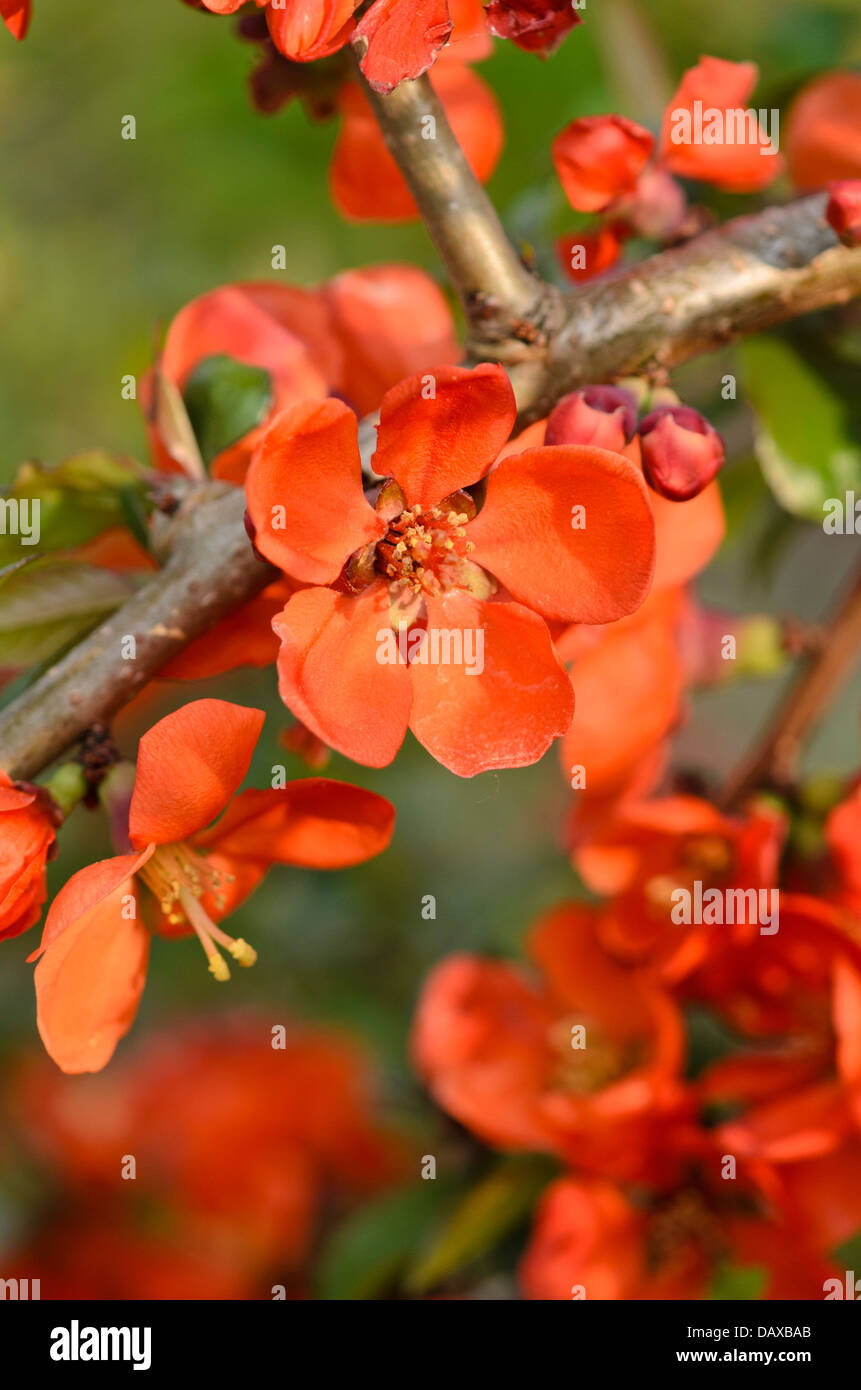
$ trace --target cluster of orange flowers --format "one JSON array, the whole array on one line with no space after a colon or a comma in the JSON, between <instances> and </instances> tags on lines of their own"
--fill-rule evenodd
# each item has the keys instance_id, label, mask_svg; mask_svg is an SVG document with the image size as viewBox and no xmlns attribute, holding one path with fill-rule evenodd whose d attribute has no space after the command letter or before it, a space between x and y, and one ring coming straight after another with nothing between
<instances>
[{"instance_id":1,"label":"cluster of orange flowers","mask_svg":"<svg viewBox=\"0 0 861 1390\"><path fill-rule=\"evenodd\" d=\"M801 860L786 840L791 808L762 797L728 813L704 798L665 789L670 746L690 685L708 677L710 620L688 587L721 543L724 517L716 481L724 450L713 427L666 389L635 382L573 392L545 419L517 433L514 391L501 365L462 366L447 300L427 275L403 265L345 272L314 290L273 283L230 284L192 301L175 318L142 393L155 474L174 476L187 466L158 406L167 388L178 400L199 364L222 354L267 372L271 396L263 419L213 458L212 476L246 491L248 535L280 574L262 594L186 649L159 676L189 681L245 666L272 666L309 762L330 748L368 767L390 765L409 729L433 758L460 777L534 764L557 739L566 780L575 790L565 835L574 866L595 901L566 903L541 919L529 935L527 966L459 954L443 961L424 984L415 1020L412 1057L435 1102L491 1148L551 1154L561 1172L542 1200L520 1274L529 1298L675 1298L703 1296L724 1268L756 1268L765 1297L821 1297L833 1249L861 1226L861 795L854 789L829 810L819 856ZM283 1286L299 1293L312 1230L325 1204L387 1180L399 1168L397 1146L374 1129L359 1093L355 1061L340 1043L297 1035L280 1048L244 1024L216 1042L207 1030L164 1040L92 1085L95 1126L66 1113L51 1075L38 1068L19 1091L25 1129L99 1200L97 1220L68 1234L86 1245L96 1287L111 1286L109 1229L119 1217L117 1152L139 1155L153 1202L169 1209L162 1235L127 1228L138 1294L182 1282L188 1260L212 1296L242 1296L283 1265ZM390 844L395 810L383 797L325 777L243 791L264 712L209 697L188 702L150 727L111 802L115 855L77 871L53 899L34 955L38 1027L47 1052L65 1073L100 1072L134 1022L153 937L197 937L216 981L256 961L256 949L221 926L273 865L334 869L364 862ZM378 0L280 7L258 0L243 35L266 46L262 105L311 89L292 69L357 44L366 78L383 92L433 66L433 82L476 174L489 178L503 139L494 100L468 67L498 33L536 51L549 51L579 19L569 4ZM617 115L578 118L555 139L552 158L571 207L602 220L563 247L573 278L590 278L616 261L633 234L667 244L683 236L689 210L678 177L750 192L779 177L785 165L767 143L676 145L671 122L704 102L728 110L750 99L757 69L708 57L683 76L658 137ZM798 188L831 184L830 222L847 241L857 239L860 156L855 125L861 78L829 75L801 93L790 116L786 165ZM0 773L0 938L18 936L40 920L61 812L44 790ZM399 219L416 211L357 82L337 78L334 104L343 119L331 173L334 200L348 216ZM482 668L403 657L380 663L378 634L481 634ZM120 530L81 548L90 564L147 569L155 559ZM726 1039L725 1053L698 1067L692 1045L701 1018ZM21 39L31 18L28 0L0 0L5 26ZM234 15L242 0L195 0L194 8ZM360 419L376 415L376 450L360 448ZM53 1285L81 1294L79 1274L57 1265ZM254 1201L223 1204L226 1182L245 1184ZM569 265L573 243L587 243L586 267Z\"/></svg>"}]
</instances>

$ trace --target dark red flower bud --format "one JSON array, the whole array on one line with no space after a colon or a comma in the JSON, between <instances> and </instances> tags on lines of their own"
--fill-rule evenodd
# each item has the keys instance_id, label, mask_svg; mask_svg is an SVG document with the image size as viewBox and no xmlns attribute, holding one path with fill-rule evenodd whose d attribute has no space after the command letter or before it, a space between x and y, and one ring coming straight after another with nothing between
<instances>
[{"instance_id":1,"label":"dark red flower bud","mask_svg":"<svg viewBox=\"0 0 861 1390\"><path fill-rule=\"evenodd\" d=\"M682 501L694 497L708 485L720 470L724 460L723 442L715 429L698 411L684 405L663 405L654 410L641 421L639 428L643 467L647 480L654 490L669 500Z\"/></svg>"},{"instance_id":2,"label":"dark red flower bud","mask_svg":"<svg viewBox=\"0 0 861 1390\"><path fill-rule=\"evenodd\" d=\"M591 445L621 452L636 432L637 403L633 393L623 388L606 385L597 385L580 389L570 393L560 400L548 418L545 440L546 445L566 444Z\"/></svg>"},{"instance_id":3,"label":"dark red flower bud","mask_svg":"<svg viewBox=\"0 0 861 1390\"><path fill-rule=\"evenodd\" d=\"M826 208L826 219L842 243L853 248L861 243L861 179L835 181L829 184L829 198Z\"/></svg>"}]
</instances>

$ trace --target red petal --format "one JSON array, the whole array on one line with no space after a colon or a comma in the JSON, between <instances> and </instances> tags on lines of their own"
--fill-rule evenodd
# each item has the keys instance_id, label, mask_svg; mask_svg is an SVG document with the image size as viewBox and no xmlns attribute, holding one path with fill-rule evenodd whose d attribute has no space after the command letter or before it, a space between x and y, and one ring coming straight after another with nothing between
<instances>
[{"instance_id":1,"label":"red petal","mask_svg":"<svg viewBox=\"0 0 861 1390\"><path fill-rule=\"evenodd\" d=\"M131 1026L145 982L150 939L149 933L135 917L127 921L123 916L122 890L130 891L126 881L77 920L50 944L35 971L34 980L36 991L38 1029L46 1050L61 1069L67 1073L96 1072L108 1062L119 1040Z\"/></svg>"},{"instance_id":2,"label":"red petal","mask_svg":"<svg viewBox=\"0 0 861 1390\"><path fill-rule=\"evenodd\" d=\"M416 78L428 69L434 61L438 51L448 40L452 27L446 0L376 0L359 22L356 33L368 41L367 50L360 64L362 72L372 87L383 93L389 92L403 80Z\"/></svg>"},{"instance_id":3,"label":"red petal","mask_svg":"<svg viewBox=\"0 0 861 1390\"><path fill-rule=\"evenodd\" d=\"M786 124L786 151L790 175L796 186L803 191L825 188L833 180L861 178L861 74L847 70L829 72L804 86L791 105Z\"/></svg>"},{"instance_id":4,"label":"red petal","mask_svg":"<svg viewBox=\"0 0 861 1390\"><path fill-rule=\"evenodd\" d=\"M323 588L306 589L295 595L272 624L282 643L278 663L279 691L286 705L308 728L331 747L362 764L381 768L391 762L403 741L409 715L412 688L404 665L379 663L377 633L390 627L387 586L376 583L358 597L347 597Z\"/></svg>"},{"instance_id":5,"label":"red petal","mask_svg":"<svg viewBox=\"0 0 861 1390\"><path fill-rule=\"evenodd\" d=\"M440 288L427 273L408 265L382 265L344 272L323 285L320 292L332 315L334 330L343 346L343 367L339 390L361 415L377 409L385 392L406 376L440 364L457 362L459 353L451 310Z\"/></svg>"},{"instance_id":6,"label":"red petal","mask_svg":"<svg viewBox=\"0 0 861 1390\"><path fill-rule=\"evenodd\" d=\"M471 558L494 573L516 599L549 618L590 623L613 622L641 605L651 583L655 557L654 522L645 484L636 466L618 454L588 446L554 446L534 449L505 459L488 477L485 504L466 532L476 548ZM572 520L586 519L583 529L575 529ZM574 507L584 507L584 514L573 512Z\"/></svg>"},{"instance_id":7,"label":"red petal","mask_svg":"<svg viewBox=\"0 0 861 1390\"><path fill-rule=\"evenodd\" d=\"M132 845L161 844L180 841L207 826L224 807L244 779L265 719L265 712L214 699L204 699L190 703L159 721L140 740L135 784L129 812L129 834Z\"/></svg>"},{"instance_id":8,"label":"red petal","mask_svg":"<svg viewBox=\"0 0 861 1390\"><path fill-rule=\"evenodd\" d=\"M39 958L49 945L133 877L152 855L154 847L149 845L142 853L117 856L88 865L74 874L64 885L54 899L47 915L39 948L27 958L29 963Z\"/></svg>"},{"instance_id":9,"label":"red petal","mask_svg":"<svg viewBox=\"0 0 861 1390\"><path fill-rule=\"evenodd\" d=\"M266 11L267 22L272 39L279 52L288 59L305 62L325 57L336 51L348 41L354 30L353 14L360 0L305 0L300 4L291 2L285 7L273 8L270 3Z\"/></svg>"},{"instance_id":10,"label":"red petal","mask_svg":"<svg viewBox=\"0 0 861 1390\"><path fill-rule=\"evenodd\" d=\"M319 584L335 581L350 554L381 537L386 527L364 498L355 414L342 402L332 399L319 403L309 402L292 406L279 415L268 430L247 474L246 489L249 513L255 528L255 543L260 553L288 574L306 583Z\"/></svg>"},{"instance_id":11,"label":"red petal","mask_svg":"<svg viewBox=\"0 0 861 1390\"><path fill-rule=\"evenodd\" d=\"M281 789L250 789L236 797L219 823L195 841L230 857L321 869L337 869L361 863L386 849L394 829L395 808L385 799L354 785L321 778L298 780Z\"/></svg>"},{"instance_id":12,"label":"red petal","mask_svg":"<svg viewBox=\"0 0 861 1390\"><path fill-rule=\"evenodd\" d=\"M428 628L483 632L483 670L471 672L467 664L410 664L414 703L409 725L418 740L441 763L459 776L470 777L493 768L529 766L541 757L555 737L567 731L575 703L570 681L556 654L545 623L528 610L514 603L481 601L454 590L440 598L427 598Z\"/></svg>"},{"instance_id":13,"label":"red petal","mask_svg":"<svg viewBox=\"0 0 861 1390\"><path fill-rule=\"evenodd\" d=\"M584 212L601 212L618 198L635 190L638 176L649 158L655 139L648 130L619 115L603 115L574 119L552 142L552 159L567 199L576 210Z\"/></svg>"},{"instance_id":14,"label":"red petal","mask_svg":"<svg viewBox=\"0 0 861 1390\"><path fill-rule=\"evenodd\" d=\"M714 144L699 142L694 107L699 102L703 115L703 135L708 124L708 110L717 110L723 119L725 136L733 111L749 109L745 106L755 86L758 73L756 64L749 62L736 63L706 56L684 74L678 89L666 108L661 133L660 151L663 165L682 177L707 181L731 191L746 192L762 188L774 180L783 169L783 158L775 153L765 153L772 148L769 138L759 129L754 140L728 142L725 138ZM689 117L690 131L684 123L684 115Z\"/></svg>"},{"instance_id":15,"label":"red petal","mask_svg":"<svg viewBox=\"0 0 861 1390\"><path fill-rule=\"evenodd\" d=\"M585 771L587 796L594 797L621 790L642 759L655 750L678 718L683 692L683 674L676 633L679 605L677 594L651 595L636 614L596 634L597 640L574 664L572 676L576 697L576 713L560 751L567 780L573 767L582 766Z\"/></svg>"},{"instance_id":16,"label":"red petal","mask_svg":"<svg viewBox=\"0 0 861 1390\"><path fill-rule=\"evenodd\" d=\"M410 504L429 508L453 492L482 479L509 437L516 415L515 397L506 373L498 365L484 364L473 369L441 366L426 376L417 375L403 381L387 393L381 405L377 448L372 462L379 475L395 477ZM434 396L426 399L423 395L429 380L433 382Z\"/></svg>"},{"instance_id":17,"label":"red petal","mask_svg":"<svg viewBox=\"0 0 861 1390\"><path fill-rule=\"evenodd\" d=\"M26 35L32 15L32 0L0 0L0 16L8 29L16 40L22 40Z\"/></svg>"}]
</instances>

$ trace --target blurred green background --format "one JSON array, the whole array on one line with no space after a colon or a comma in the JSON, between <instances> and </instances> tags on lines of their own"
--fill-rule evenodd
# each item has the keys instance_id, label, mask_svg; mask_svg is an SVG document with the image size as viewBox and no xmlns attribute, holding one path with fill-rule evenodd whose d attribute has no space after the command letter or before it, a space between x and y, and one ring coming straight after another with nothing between
<instances>
[{"instance_id":1,"label":"blurred green background","mask_svg":"<svg viewBox=\"0 0 861 1390\"><path fill-rule=\"evenodd\" d=\"M234 39L232 22L193 11L175 0L36 0L33 27L24 45L0 35L0 482L26 457L54 464L70 452L97 445L144 457L138 405L121 400L120 377L147 367L154 338L186 300L220 283L271 276L270 247L286 244L289 280L308 285L350 266L400 259L440 269L422 228L347 224L329 203L326 172L335 128L311 124L298 104L270 119L253 111L245 88L254 50ZM222 991L214 988L196 942L156 943L137 1035L161 1018L255 999L271 1006L273 1022L292 1014L350 1021L375 1047L397 1089L408 1083L404 1043L414 996L431 961L458 948L511 952L538 911L575 889L574 877L557 846L566 790L553 753L537 768L459 782L410 742L393 768L370 774L335 757L328 772L379 790L394 801L400 815L394 848L366 868L334 875L274 873L234 923L259 948L260 964ZM783 103L812 72L861 59L861 15L855 0L787 4L782 0L660 0L640 6L589 0L584 23L545 65L501 42L480 71L500 98L507 131L505 154L489 188L512 228L524 238L564 229L567 217L551 171L550 139L575 115L613 109L649 121L681 73L702 51L761 64L760 101ZM725 476L733 531L728 546L703 581L703 594L719 606L821 617L844 578L857 538L825 539L819 529L782 516L756 472L745 405L723 412L736 460ZM777 696L777 682L762 682L700 695L681 743L683 760L719 773L737 759ZM32 1037L34 1008L26 939L6 944L0 984L0 1045L8 1047ZM276 737L288 718L276 698L272 671L195 686L272 711L250 780L261 785L284 758ZM857 760L858 676L809 750L811 765L848 771ZM98 819L80 810L68 825L52 883L108 845ZM722 359L700 361L677 375L680 394L717 411ZM148 718L187 698L187 688L162 687ZM421 898L431 892L437 899L436 921L421 920ZM120 139L121 119L136 117L137 140ZM290 775L305 775L303 765L290 758ZM715 205L733 212L739 199Z\"/></svg>"}]
</instances>

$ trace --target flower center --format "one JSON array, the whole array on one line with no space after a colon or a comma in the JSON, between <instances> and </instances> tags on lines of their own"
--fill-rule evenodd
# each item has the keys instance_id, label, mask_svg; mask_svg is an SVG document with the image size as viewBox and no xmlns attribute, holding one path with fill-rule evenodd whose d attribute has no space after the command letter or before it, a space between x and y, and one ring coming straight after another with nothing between
<instances>
[{"instance_id":1,"label":"flower center","mask_svg":"<svg viewBox=\"0 0 861 1390\"><path fill-rule=\"evenodd\" d=\"M468 513L443 504L423 512L417 507L403 511L389 525L387 534L376 546L376 569L389 579L394 590L393 598L408 596L438 595L452 588L462 586L462 565L474 545L466 539L465 529L470 517Z\"/></svg>"},{"instance_id":2,"label":"flower center","mask_svg":"<svg viewBox=\"0 0 861 1390\"><path fill-rule=\"evenodd\" d=\"M638 1063L640 1047L635 1043L612 1038L596 1026L592 1020L570 1016L558 1019L550 1029L549 1042L555 1055L552 1081L554 1086L579 1094L591 1094L607 1086L633 1068Z\"/></svg>"},{"instance_id":3,"label":"flower center","mask_svg":"<svg viewBox=\"0 0 861 1390\"><path fill-rule=\"evenodd\" d=\"M232 939L213 922L201 900L208 894L212 896L218 911L225 906L224 889L233 877L218 869L208 860L180 842L159 846L149 860L139 871L139 875L155 897L164 916L171 925L187 924L197 935L207 957L210 971L219 982L230 979L230 969L215 943L224 947L241 966L252 966L258 955L242 938Z\"/></svg>"}]
</instances>

